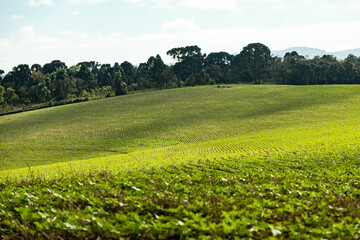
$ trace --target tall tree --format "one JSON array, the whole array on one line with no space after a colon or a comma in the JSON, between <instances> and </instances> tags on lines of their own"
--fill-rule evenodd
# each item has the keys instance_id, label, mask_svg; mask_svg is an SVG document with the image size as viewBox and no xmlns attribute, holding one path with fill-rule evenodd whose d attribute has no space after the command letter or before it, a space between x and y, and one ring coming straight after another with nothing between
<instances>
[{"instance_id":1,"label":"tall tree","mask_svg":"<svg viewBox=\"0 0 360 240\"><path fill-rule=\"evenodd\" d=\"M118 95L125 95L127 92L127 85L125 81L124 80L124 75L122 69L119 69L119 70L115 72L114 79L114 86L115 94Z\"/></svg>"},{"instance_id":2,"label":"tall tree","mask_svg":"<svg viewBox=\"0 0 360 240\"><path fill-rule=\"evenodd\" d=\"M3 78L3 76L5 72L1 69L0 70L0 84L2 84Z\"/></svg>"},{"instance_id":3,"label":"tall tree","mask_svg":"<svg viewBox=\"0 0 360 240\"><path fill-rule=\"evenodd\" d=\"M125 61L120 65L124 71L124 73L126 76L127 80L127 84L129 84L129 85L133 83L134 83L135 79L135 69L133 65L129 62L127 61Z\"/></svg>"},{"instance_id":4,"label":"tall tree","mask_svg":"<svg viewBox=\"0 0 360 240\"><path fill-rule=\"evenodd\" d=\"M305 62L306 58L295 51L291 51L293 52L288 52L284 55L283 62L284 65L286 69L286 77L283 78L285 79L284 83L289 84L299 85L300 84L305 84L304 81L303 77L304 75L302 71L310 71L309 63Z\"/></svg>"},{"instance_id":5,"label":"tall tree","mask_svg":"<svg viewBox=\"0 0 360 240\"><path fill-rule=\"evenodd\" d=\"M147 62L148 72L155 87L162 88L164 88L166 85L168 80L162 76L162 73L166 71L167 66L164 63L159 55L156 55L156 57L150 57Z\"/></svg>"},{"instance_id":6,"label":"tall tree","mask_svg":"<svg viewBox=\"0 0 360 240\"><path fill-rule=\"evenodd\" d=\"M51 93L47 86L45 82L43 82L39 83L36 87L36 95L39 102L45 102L50 96Z\"/></svg>"},{"instance_id":7,"label":"tall tree","mask_svg":"<svg viewBox=\"0 0 360 240\"><path fill-rule=\"evenodd\" d=\"M216 53L211 53L207 56L205 61L207 70L210 75L211 78L215 80L216 83L230 83L229 79L227 79L227 74L229 70L231 63L233 60L234 56L226 52L214 52Z\"/></svg>"},{"instance_id":8,"label":"tall tree","mask_svg":"<svg viewBox=\"0 0 360 240\"><path fill-rule=\"evenodd\" d=\"M350 54L345 58L344 62L344 66L346 70L346 76L344 84L345 83L352 83L350 84L356 83L360 83L359 79L360 63L359 58L358 58L352 54Z\"/></svg>"},{"instance_id":9,"label":"tall tree","mask_svg":"<svg viewBox=\"0 0 360 240\"><path fill-rule=\"evenodd\" d=\"M59 68L52 74L53 82L52 81L53 91L54 97L59 100L62 100L67 98L69 94L71 94L77 91L76 86L72 78L69 77L67 73L65 68Z\"/></svg>"},{"instance_id":10,"label":"tall tree","mask_svg":"<svg viewBox=\"0 0 360 240\"><path fill-rule=\"evenodd\" d=\"M0 85L0 104L3 104L4 102L4 97L3 97L5 93L5 91L4 87Z\"/></svg>"},{"instance_id":11,"label":"tall tree","mask_svg":"<svg viewBox=\"0 0 360 240\"><path fill-rule=\"evenodd\" d=\"M208 66L212 65L216 65L220 67L220 68L224 68L228 67L231 63L234 57L234 56L226 52L213 52L215 53L210 53L206 58L206 63Z\"/></svg>"},{"instance_id":12,"label":"tall tree","mask_svg":"<svg viewBox=\"0 0 360 240\"><path fill-rule=\"evenodd\" d=\"M102 64L99 70L98 77L98 83L100 87L107 86L112 86L113 84L113 72L112 68L110 64Z\"/></svg>"},{"instance_id":13,"label":"tall tree","mask_svg":"<svg viewBox=\"0 0 360 240\"><path fill-rule=\"evenodd\" d=\"M18 94L20 98L26 98L30 97L30 94L29 89L33 84L31 80L31 71L28 65L26 64L21 64L13 68L5 77L3 81L3 84L5 88L10 88L16 91L16 94Z\"/></svg>"},{"instance_id":14,"label":"tall tree","mask_svg":"<svg viewBox=\"0 0 360 240\"><path fill-rule=\"evenodd\" d=\"M46 81L46 76L40 71L36 71L32 72L30 77L33 84L35 85Z\"/></svg>"},{"instance_id":15,"label":"tall tree","mask_svg":"<svg viewBox=\"0 0 360 240\"><path fill-rule=\"evenodd\" d=\"M301 61L304 61L306 58L304 56L300 55L295 51L290 52L292 53L288 52L284 55L284 59L283 57L285 63L291 66L292 66Z\"/></svg>"},{"instance_id":16,"label":"tall tree","mask_svg":"<svg viewBox=\"0 0 360 240\"><path fill-rule=\"evenodd\" d=\"M31 72L35 72L40 71L42 70L42 66L39 64L33 64L31 67Z\"/></svg>"},{"instance_id":17,"label":"tall tree","mask_svg":"<svg viewBox=\"0 0 360 240\"><path fill-rule=\"evenodd\" d=\"M200 48L196 45L192 46L189 46L177 48L173 48L166 53L173 58L178 60L178 62L174 65L173 70L174 72L177 76L179 80L179 86L181 86L181 81L185 81L188 77L194 78L194 74L200 72L204 66L204 62L206 55L202 54L201 52L201 48Z\"/></svg>"},{"instance_id":18,"label":"tall tree","mask_svg":"<svg viewBox=\"0 0 360 240\"><path fill-rule=\"evenodd\" d=\"M46 63L43 67L42 70L44 74L50 74L55 72L59 69L61 68L63 69L67 69L67 67L65 63L60 61L61 60L55 60L50 63Z\"/></svg>"},{"instance_id":19,"label":"tall tree","mask_svg":"<svg viewBox=\"0 0 360 240\"><path fill-rule=\"evenodd\" d=\"M235 56L234 61L235 69L236 69L235 73L239 75L239 80L243 82L249 82L260 83L268 78L267 73L268 68L271 62L271 54L270 50L266 45L259 43L252 43L243 48L243 49L239 54Z\"/></svg>"},{"instance_id":20,"label":"tall tree","mask_svg":"<svg viewBox=\"0 0 360 240\"><path fill-rule=\"evenodd\" d=\"M97 81L95 77L94 76L91 71L86 64L82 64L79 71L77 72L76 77L81 79L83 80L85 84L84 88L88 89L86 90L95 89L97 86Z\"/></svg>"},{"instance_id":21,"label":"tall tree","mask_svg":"<svg viewBox=\"0 0 360 240\"><path fill-rule=\"evenodd\" d=\"M137 80L138 88L141 89L148 89L153 88L153 83L151 79L151 76L149 72L149 68L147 63L140 63L137 69Z\"/></svg>"},{"instance_id":22,"label":"tall tree","mask_svg":"<svg viewBox=\"0 0 360 240\"><path fill-rule=\"evenodd\" d=\"M9 87L7 88L6 88L4 96L5 96L5 100L7 103L16 105L17 104L19 100L19 96L18 96L13 88Z\"/></svg>"}]
</instances>

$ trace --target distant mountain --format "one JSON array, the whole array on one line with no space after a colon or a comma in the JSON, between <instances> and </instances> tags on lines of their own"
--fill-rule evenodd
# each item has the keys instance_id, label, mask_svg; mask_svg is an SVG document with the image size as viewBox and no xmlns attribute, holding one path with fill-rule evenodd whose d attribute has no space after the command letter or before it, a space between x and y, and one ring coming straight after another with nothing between
<instances>
[{"instance_id":1,"label":"distant mountain","mask_svg":"<svg viewBox=\"0 0 360 240\"><path fill-rule=\"evenodd\" d=\"M299 54L304 56L309 59L311 59L315 57L316 56L322 56L327 53L325 52L327 51L315 48L301 47L294 47L283 50L277 51L272 51L272 54L279 57L284 57L284 55L288 52L296 51Z\"/></svg>"},{"instance_id":2,"label":"distant mountain","mask_svg":"<svg viewBox=\"0 0 360 240\"><path fill-rule=\"evenodd\" d=\"M346 50L329 53L330 54L334 56L339 60L343 60L344 59L350 54L352 54L358 57L360 56L360 48L355 48L357 49Z\"/></svg>"},{"instance_id":3,"label":"distant mountain","mask_svg":"<svg viewBox=\"0 0 360 240\"><path fill-rule=\"evenodd\" d=\"M301 47L293 47L284 50L272 51L272 54L276 56L283 57L288 52L296 51L299 54L304 56L309 59L311 59L315 57L316 56L322 56L325 54L329 54L334 56L339 60L343 60L350 54L352 54L356 56L360 56L360 48L339 51L333 52L327 52L324 50L319 49L315 48Z\"/></svg>"}]
</instances>

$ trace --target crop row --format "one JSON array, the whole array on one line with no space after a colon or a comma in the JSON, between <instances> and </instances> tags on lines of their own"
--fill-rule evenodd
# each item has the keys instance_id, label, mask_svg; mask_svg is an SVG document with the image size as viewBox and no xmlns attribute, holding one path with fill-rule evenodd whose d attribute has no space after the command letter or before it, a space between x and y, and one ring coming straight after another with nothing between
<instances>
[{"instance_id":1,"label":"crop row","mask_svg":"<svg viewBox=\"0 0 360 240\"><path fill-rule=\"evenodd\" d=\"M275 141L283 140L280 145L286 148L301 141L327 137L341 141L342 136L352 134L354 141L360 130L358 122L359 104L359 86L308 86L304 87L282 86L267 86L235 85L226 91L208 86L138 94L45 109L0 117L0 153L2 157L0 164L0 170L4 170L39 165L109 156L123 152L132 153L140 150L182 144L199 144L222 139L244 139L235 148L235 152L255 150L255 146L246 145L246 141L262 146ZM200 151L207 155L228 152L232 149L221 149L229 144L235 146L231 141L216 149L202 145Z\"/></svg>"},{"instance_id":2,"label":"crop row","mask_svg":"<svg viewBox=\"0 0 360 240\"><path fill-rule=\"evenodd\" d=\"M327 134L322 136L312 137L304 137L304 133L301 137L286 138L282 139L277 135L260 134L249 137L238 137L191 144L178 144L171 146L154 146L154 147L127 153L121 153L114 151L112 156L103 157L85 160L60 163L20 169L9 170L0 172L0 180L9 177L25 177L30 174L38 174L49 177L62 175L74 171L82 172L90 171L94 169L100 169L108 171L128 171L138 169L145 169L151 167L173 165L201 160L210 160L230 157L235 158L256 160L259 159L271 159L288 158L294 156L302 156L305 158L318 158L324 156L335 158L333 159L342 158L344 153L350 156L356 156L358 153L358 136L354 132L347 133L343 132L340 136L331 135ZM332 136L331 140L328 136Z\"/></svg>"},{"instance_id":3,"label":"crop row","mask_svg":"<svg viewBox=\"0 0 360 240\"><path fill-rule=\"evenodd\" d=\"M302 156L291 156L275 159L243 159L227 158L209 161L208 160L124 173L95 170L86 174L75 174L53 179L43 179L35 176L19 181L11 181L0 183L0 236L5 239L20 238L33 238L94 239L98 238L115 239L122 237L132 239L183 239L187 238L200 239L233 239L233 237L259 239L267 238L286 239L326 239L360 239L360 214L358 210L360 206L360 161L358 155L348 155L344 154L337 158L324 155L317 158L306 158Z\"/></svg>"}]
</instances>

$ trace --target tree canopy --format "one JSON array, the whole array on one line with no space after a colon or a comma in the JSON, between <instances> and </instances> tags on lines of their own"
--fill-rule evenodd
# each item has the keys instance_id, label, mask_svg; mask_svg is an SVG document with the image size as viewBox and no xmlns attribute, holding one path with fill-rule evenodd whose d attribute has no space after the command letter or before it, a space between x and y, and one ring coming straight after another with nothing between
<instances>
[{"instance_id":1,"label":"tree canopy","mask_svg":"<svg viewBox=\"0 0 360 240\"><path fill-rule=\"evenodd\" d=\"M59 101L79 97L88 97L92 95L110 96L121 95L134 91L149 89L159 89L210 84L235 83L264 84L290 84L294 85L309 84L360 84L360 58L351 54L341 62L331 55L317 56L312 59L308 59L294 51L286 53L283 57L272 56L269 48L261 43L250 43L238 54L233 55L226 52L212 52L207 55L202 53L201 48L196 45L173 48L166 53L177 61L172 65L165 64L159 55L149 57L147 61L136 66L127 61L112 65L107 63L101 64L96 61L85 61L69 67L63 61L55 60L42 66L36 63L32 65L22 64L16 66L4 76L4 70L0 70L0 101L3 106L7 104L13 105L41 103L53 100Z\"/></svg>"}]
</instances>

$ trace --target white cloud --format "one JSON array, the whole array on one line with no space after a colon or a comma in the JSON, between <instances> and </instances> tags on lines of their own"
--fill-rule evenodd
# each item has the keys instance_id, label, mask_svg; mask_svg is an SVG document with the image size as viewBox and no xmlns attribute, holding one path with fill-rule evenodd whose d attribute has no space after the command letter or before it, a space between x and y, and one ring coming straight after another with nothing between
<instances>
[{"instance_id":1,"label":"white cloud","mask_svg":"<svg viewBox=\"0 0 360 240\"><path fill-rule=\"evenodd\" d=\"M80 11L76 10L77 11L74 11L70 13L72 16L76 16L80 14Z\"/></svg>"},{"instance_id":2,"label":"white cloud","mask_svg":"<svg viewBox=\"0 0 360 240\"><path fill-rule=\"evenodd\" d=\"M73 5L84 4L82 3L91 4L97 4L105 2L107 2L110 0L61 0L61 1L73 4ZM28 4L32 6L44 5L49 6L53 6L55 5L53 1L54 0L28 0ZM129 0L135 2L139 0Z\"/></svg>"},{"instance_id":3,"label":"white cloud","mask_svg":"<svg viewBox=\"0 0 360 240\"><path fill-rule=\"evenodd\" d=\"M62 30L64 31L59 32L59 35L64 36L70 36L74 35L74 32L72 31L66 30Z\"/></svg>"},{"instance_id":4,"label":"white cloud","mask_svg":"<svg viewBox=\"0 0 360 240\"><path fill-rule=\"evenodd\" d=\"M202 9L207 10L205 9L222 10L227 10L234 11L239 9L239 8L236 1L234 0L195 0L197 1L191 0L184 0L179 3L179 7L180 6L191 8Z\"/></svg>"},{"instance_id":5,"label":"white cloud","mask_svg":"<svg viewBox=\"0 0 360 240\"><path fill-rule=\"evenodd\" d=\"M11 19L16 20L24 19L23 18L23 16L21 15L13 14L12 16L11 14Z\"/></svg>"},{"instance_id":6,"label":"white cloud","mask_svg":"<svg viewBox=\"0 0 360 240\"><path fill-rule=\"evenodd\" d=\"M140 6L146 6L152 9L163 8L187 8L207 10L227 10L234 11L239 10L239 7L236 0L182 0L178 1L174 0L122 0L125 2L136 4L140 4Z\"/></svg>"},{"instance_id":7,"label":"white cloud","mask_svg":"<svg viewBox=\"0 0 360 240\"><path fill-rule=\"evenodd\" d=\"M109 1L107 0L65 0L68 2L72 4L76 5L84 3L93 4L97 4Z\"/></svg>"},{"instance_id":8,"label":"white cloud","mask_svg":"<svg viewBox=\"0 0 360 240\"><path fill-rule=\"evenodd\" d=\"M10 50L11 46L11 42L7 39L0 39L0 52L6 52Z\"/></svg>"},{"instance_id":9,"label":"white cloud","mask_svg":"<svg viewBox=\"0 0 360 240\"><path fill-rule=\"evenodd\" d=\"M283 12L285 12L293 9L294 7L293 5L285 3L280 3L276 5L274 6L276 7L274 7L276 11Z\"/></svg>"},{"instance_id":10,"label":"white cloud","mask_svg":"<svg viewBox=\"0 0 360 240\"><path fill-rule=\"evenodd\" d=\"M194 31L199 29L199 27L191 20L184 19L180 18L163 24L162 27L163 29L170 30L181 30Z\"/></svg>"},{"instance_id":11,"label":"white cloud","mask_svg":"<svg viewBox=\"0 0 360 240\"><path fill-rule=\"evenodd\" d=\"M306 6L312 9L316 9L319 11L325 11L329 10L334 11L347 11L352 12L360 10L360 2L357 0L341 0L343 1L331 0L322 1L314 0L304 0L300 1L290 0L236 0L239 5L245 4L244 5L257 3L258 4L266 4L275 9L276 10L281 11L292 10L297 8Z\"/></svg>"},{"instance_id":12,"label":"white cloud","mask_svg":"<svg viewBox=\"0 0 360 240\"><path fill-rule=\"evenodd\" d=\"M241 28L195 29L190 32L186 29L174 31L167 30L165 24L163 32L131 36L127 36L117 32L106 34L99 33L89 34L82 32L62 31L55 35L48 35L38 34L35 28L31 25L22 27L12 39L0 39L0 68L7 71L21 63L33 64L35 63L44 64L55 59L65 61L69 66L82 61L95 60L101 63L108 63L121 62L127 60L134 64L146 62L149 57L160 54L165 62L173 62L165 53L171 48L197 44L206 53L218 51L226 51L230 53L240 52L245 45L254 42L260 42L266 45L272 50L279 50L295 46L303 46L320 48L330 52L333 51L360 47L360 32L355 30L360 28L360 21L358 22L328 22L320 24L290 29L280 28L267 29L251 28Z\"/></svg>"},{"instance_id":13,"label":"white cloud","mask_svg":"<svg viewBox=\"0 0 360 240\"><path fill-rule=\"evenodd\" d=\"M355 1L351 0L349 1L345 1L329 3L323 6L322 7L327 10L339 11L356 12L360 10L360 3L359 1Z\"/></svg>"},{"instance_id":14,"label":"white cloud","mask_svg":"<svg viewBox=\"0 0 360 240\"><path fill-rule=\"evenodd\" d=\"M203 10L207 10L240 11L251 6L255 6L258 8L269 8L283 12L298 9L306 7L320 11L332 10L335 11L350 11L352 12L360 10L360 2L357 0L344 0L340 1L332 0L321 1L315 0L304 0L300 1L292 0L120 0L128 3L137 4L143 7L147 7L151 9L165 8L166 9L170 8L174 9L181 8L189 8ZM70 1L81 2L86 0L67 0ZM103 0L91 0L94 1L105 1Z\"/></svg>"},{"instance_id":15,"label":"white cloud","mask_svg":"<svg viewBox=\"0 0 360 240\"><path fill-rule=\"evenodd\" d=\"M320 48L330 52L335 51L360 47L360 33L354 30L360 28L360 22L327 22L320 24L288 29L284 28L263 29L255 28L235 28L213 29L200 29L190 32L185 31L173 32L167 32L145 35L136 37L133 42L141 42L147 46L153 46L156 50L156 47L163 49L160 53L176 46L183 46L193 44L200 46L206 52L223 50L232 53L241 51L243 46L253 42L260 42L269 46L271 50L284 49L288 47L299 46L304 46Z\"/></svg>"},{"instance_id":16,"label":"white cloud","mask_svg":"<svg viewBox=\"0 0 360 240\"><path fill-rule=\"evenodd\" d=\"M283 2L284 3L288 3L292 1L286 0L238 0L238 2L243 3L250 3L248 2L257 3L271 3L276 4L274 3L279 3ZM306 1L308 0L304 0L302 1ZM294 0L293 2L295 2Z\"/></svg>"},{"instance_id":17,"label":"white cloud","mask_svg":"<svg viewBox=\"0 0 360 240\"><path fill-rule=\"evenodd\" d=\"M54 5L52 1L53 0L29 0L28 3L29 5L34 6L43 5L48 6L52 6Z\"/></svg>"},{"instance_id":18,"label":"white cloud","mask_svg":"<svg viewBox=\"0 0 360 240\"><path fill-rule=\"evenodd\" d=\"M163 8L167 9L169 8L173 8L177 7L177 4L175 0L121 0L127 3L136 4L140 5L142 7L148 7L151 9L156 9Z\"/></svg>"},{"instance_id":19,"label":"white cloud","mask_svg":"<svg viewBox=\"0 0 360 240\"><path fill-rule=\"evenodd\" d=\"M355 48L360 48L359 40L360 42L360 32L355 30L360 28L360 22L326 22L316 25L303 27L295 30L289 30L291 34L297 34L294 36L304 36L300 38L305 46L312 46L330 51L334 51Z\"/></svg>"},{"instance_id":20,"label":"white cloud","mask_svg":"<svg viewBox=\"0 0 360 240\"><path fill-rule=\"evenodd\" d=\"M125 2L134 3L140 3L143 1L141 0L124 0Z\"/></svg>"},{"instance_id":21,"label":"white cloud","mask_svg":"<svg viewBox=\"0 0 360 240\"><path fill-rule=\"evenodd\" d=\"M20 35L22 38L23 39L27 39L32 38L35 36L34 27L32 25L29 25L25 26L20 29L19 30Z\"/></svg>"}]
</instances>

